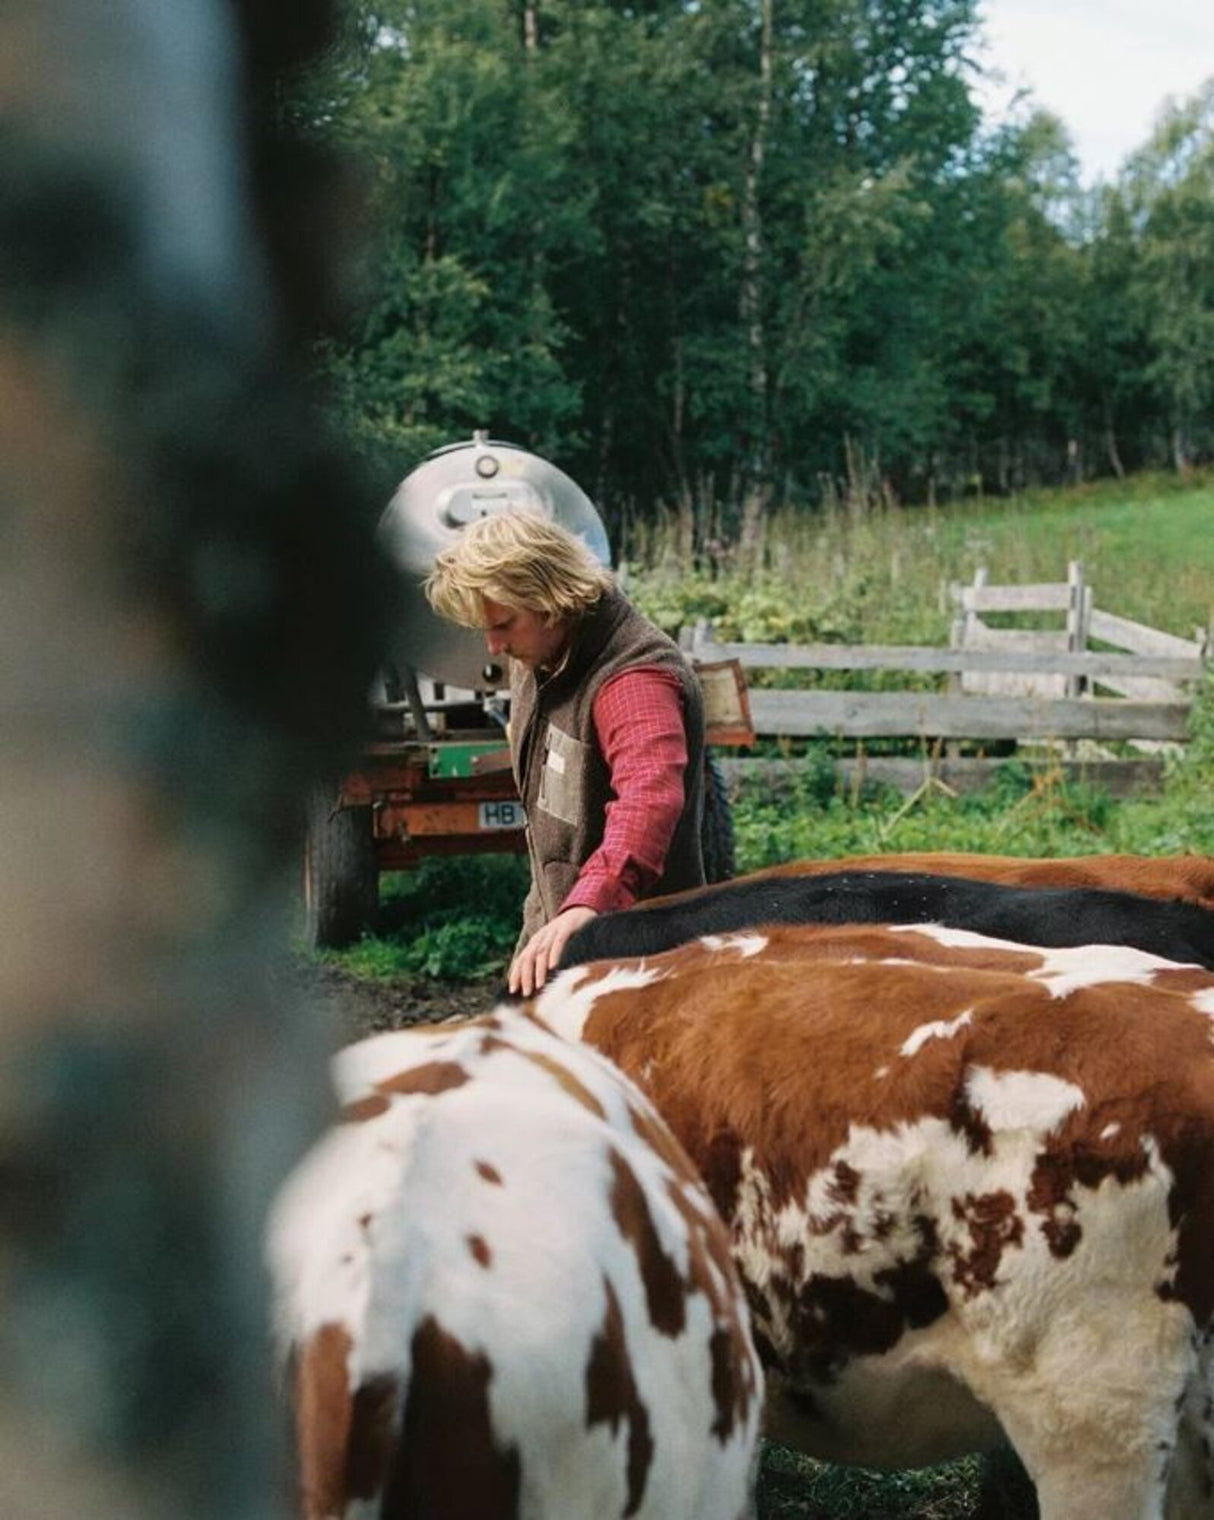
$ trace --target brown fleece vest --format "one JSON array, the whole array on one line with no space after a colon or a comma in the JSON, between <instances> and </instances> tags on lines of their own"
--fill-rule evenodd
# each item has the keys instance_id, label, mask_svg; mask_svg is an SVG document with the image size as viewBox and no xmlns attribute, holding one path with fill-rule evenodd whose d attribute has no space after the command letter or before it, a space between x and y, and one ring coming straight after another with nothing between
<instances>
[{"instance_id":1,"label":"brown fleece vest","mask_svg":"<svg viewBox=\"0 0 1214 1520\"><path fill-rule=\"evenodd\" d=\"M700 831L703 803L704 726L702 697L696 677L675 643L642 616L620 591L611 588L575 627L566 663L545 680L519 664L512 666L510 740L514 773L526 811L532 883L525 906L521 945L558 913L586 861L603 840L606 804L614 797L608 768L595 734L592 711L595 696L606 680L632 667L660 667L674 670L681 682L688 757L684 780L684 808L670 846L663 874L648 896L704 884Z\"/></svg>"}]
</instances>

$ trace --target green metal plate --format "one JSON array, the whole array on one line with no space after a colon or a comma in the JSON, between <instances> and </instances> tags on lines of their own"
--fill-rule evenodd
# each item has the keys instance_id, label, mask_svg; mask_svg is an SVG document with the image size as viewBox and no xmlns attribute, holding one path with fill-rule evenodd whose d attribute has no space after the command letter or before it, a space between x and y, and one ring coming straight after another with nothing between
<instances>
[{"instance_id":1,"label":"green metal plate","mask_svg":"<svg viewBox=\"0 0 1214 1520\"><path fill-rule=\"evenodd\" d=\"M499 740L488 742L457 742L433 744L429 747L429 774L431 778L468 778L478 774L474 763L483 755L504 753L506 747Z\"/></svg>"}]
</instances>

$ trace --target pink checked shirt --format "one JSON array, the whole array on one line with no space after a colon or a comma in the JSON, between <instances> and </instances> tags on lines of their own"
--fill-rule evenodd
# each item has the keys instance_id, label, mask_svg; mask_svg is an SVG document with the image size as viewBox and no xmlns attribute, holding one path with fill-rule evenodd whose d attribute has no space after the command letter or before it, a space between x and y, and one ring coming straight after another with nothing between
<instances>
[{"instance_id":1,"label":"pink checked shirt","mask_svg":"<svg viewBox=\"0 0 1214 1520\"><path fill-rule=\"evenodd\" d=\"M608 766L615 797L607 804L604 836L600 846L589 858L561 909L583 905L603 912L631 906L660 876L685 802L683 779L688 757L680 681L674 672L650 666L626 670L605 683L594 700L592 715L597 738Z\"/></svg>"}]
</instances>

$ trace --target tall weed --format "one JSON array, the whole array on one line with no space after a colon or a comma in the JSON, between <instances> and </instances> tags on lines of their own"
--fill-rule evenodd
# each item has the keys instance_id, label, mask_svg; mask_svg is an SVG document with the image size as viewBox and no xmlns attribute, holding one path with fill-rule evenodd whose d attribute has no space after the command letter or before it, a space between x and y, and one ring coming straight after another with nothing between
<instances>
[{"instance_id":1,"label":"tall weed","mask_svg":"<svg viewBox=\"0 0 1214 1520\"><path fill-rule=\"evenodd\" d=\"M673 529L654 524L636 532L626 551L630 594L670 632L701 617L713 618L726 638L765 642L945 643L952 614L946 587L951 581L967 582L983 566L994 583L1064 581L1068 559L1081 559L1100 608L1188 637L1211 621L1214 599L1214 477L1207 473L1184 486L1171 476L1145 476L996 501L979 499L942 508L905 509L888 503L857 511L840 507L811 513L788 508L772 515L762 544L754 553L713 543L703 547L690 567L684 547L668 539Z\"/></svg>"}]
</instances>

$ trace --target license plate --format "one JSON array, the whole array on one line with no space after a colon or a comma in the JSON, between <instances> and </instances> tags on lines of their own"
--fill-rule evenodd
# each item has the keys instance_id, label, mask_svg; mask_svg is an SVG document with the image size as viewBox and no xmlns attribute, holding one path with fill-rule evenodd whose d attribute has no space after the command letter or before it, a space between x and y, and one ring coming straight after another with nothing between
<instances>
[{"instance_id":1,"label":"license plate","mask_svg":"<svg viewBox=\"0 0 1214 1520\"><path fill-rule=\"evenodd\" d=\"M478 807L478 827L483 830L504 829L522 829L525 824L525 813L521 802L513 800L500 800L502 801L481 802Z\"/></svg>"}]
</instances>

